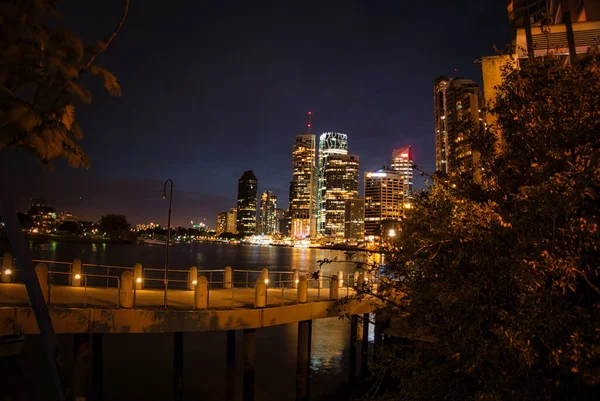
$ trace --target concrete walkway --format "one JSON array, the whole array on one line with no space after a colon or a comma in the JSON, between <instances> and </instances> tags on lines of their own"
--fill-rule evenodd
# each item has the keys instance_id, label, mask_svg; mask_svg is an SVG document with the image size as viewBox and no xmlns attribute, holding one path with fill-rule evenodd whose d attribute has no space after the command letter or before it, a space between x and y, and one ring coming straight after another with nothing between
<instances>
[{"instance_id":1,"label":"concrete walkway","mask_svg":"<svg viewBox=\"0 0 600 401\"><path fill-rule=\"evenodd\" d=\"M65 308L93 308L110 309L118 307L118 290L114 288L82 287L60 286L52 286L50 293L50 305ZM219 310L254 307L255 292L254 288L236 288L232 289L209 289L208 304L208 309ZM24 284L13 284L1 283L0 288L0 306L29 306L29 301ZM137 290L135 298L135 308L142 309L158 309L164 307L164 291L158 290ZM169 290L167 300L168 308L175 310L193 310L194 291ZM281 289L274 288L268 290L267 307L271 307L296 304L297 290L289 288ZM315 289L311 287L308 291L308 302L329 301L329 288ZM340 297L353 296L353 290L346 288L340 288Z\"/></svg>"}]
</instances>

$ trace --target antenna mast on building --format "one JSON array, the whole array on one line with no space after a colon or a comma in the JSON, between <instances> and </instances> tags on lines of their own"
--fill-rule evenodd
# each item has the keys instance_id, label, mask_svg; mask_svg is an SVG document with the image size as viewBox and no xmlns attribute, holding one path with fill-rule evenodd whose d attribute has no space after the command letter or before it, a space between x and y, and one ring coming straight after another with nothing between
<instances>
[{"instance_id":1,"label":"antenna mast on building","mask_svg":"<svg viewBox=\"0 0 600 401\"><path fill-rule=\"evenodd\" d=\"M312 124L311 123L312 117L312 113L310 110L308 113L308 122L307 127L308 131L306 132L311 133L311 128Z\"/></svg>"}]
</instances>

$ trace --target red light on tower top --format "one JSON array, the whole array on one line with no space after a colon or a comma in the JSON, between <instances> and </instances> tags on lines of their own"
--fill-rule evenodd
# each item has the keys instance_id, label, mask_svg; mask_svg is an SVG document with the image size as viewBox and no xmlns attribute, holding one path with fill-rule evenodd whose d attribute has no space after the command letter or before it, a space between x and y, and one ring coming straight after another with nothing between
<instances>
[{"instance_id":1,"label":"red light on tower top","mask_svg":"<svg viewBox=\"0 0 600 401\"><path fill-rule=\"evenodd\" d=\"M311 121L312 117L312 113L310 110L308 113L308 122L307 126L309 134L311 131L311 125L312 127Z\"/></svg>"}]
</instances>

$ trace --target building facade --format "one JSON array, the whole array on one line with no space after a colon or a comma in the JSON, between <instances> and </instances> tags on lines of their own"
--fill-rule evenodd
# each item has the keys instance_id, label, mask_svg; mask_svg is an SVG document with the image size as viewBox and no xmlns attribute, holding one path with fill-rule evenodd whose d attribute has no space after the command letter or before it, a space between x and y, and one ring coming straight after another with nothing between
<instances>
[{"instance_id":1,"label":"building facade","mask_svg":"<svg viewBox=\"0 0 600 401\"><path fill-rule=\"evenodd\" d=\"M266 191L261 194L259 213L259 233L262 235L272 235L276 233L277 227L276 211L277 207L277 198L272 191Z\"/></svg>"},{"instance_id":2,"label":"building facade","mask_svg":"<svg viewBox=\"0 0 600 401\"><path fill-rule=\"evenodd\" d=\"M299 238L313 236L316 231L316 181L317 183L315 160L315 135L311 134L302 134L296 136L293 148L293 178L290 184L289 210L291 221L291 236Z\"/></svg>"},{"instance_id":3,"label":"building facade","mask_svg":"<svg viewBox=\"0 0 600 401\"><path fill-rule=\"evenodd\" d=\"M473 80L459 78L438 77L434 83L434 95L436 151L436 171L452 175L467 172L476 172L473 168L479 158L472 150L465 140L462 124L468 121L478 124L483 124L483 98L479 87Z\"/></svg>"},{"instance_id":4,"label":"building facade","mask_svg":"<svg viewBox=\"0 0 600 401\"><path fill-rule=\"evenodd\" d=\"M326 228L326 193L327 189L326 180L326 170L329 157L335 155L348 155L348 144L347 135L342 133L328 132L320 136L318 156L318 169L317 192L317 234L325 234Z\"/></svg>"},{"instance_id":5,"label":"building facade","mask_svg":"<svg viewBox=\"0 0 600 401\"><path fill-rule=\"evenodd\" d=\"M364 210L364 218L365 236L369 237L380 238L382 234L381 229L382 222L386 220L399 220L402 216L404 212L405 197L404 184L404 177L398 171L384 168L371 172L365 173L364 184L365 203Z\"/></svg>"},{"instance_id":6,"label":"building facade","mask_svg":"<svg viewBox=\"0 0 600 401\"><path fill-rule=\"evenodd\" d=\"M409 146L393 150L392 155L392 162L391 166L392 170L398 171L403 177L404 181L404 189L406 198L410 198L413 187L413 171L412 150L410 144Z\"/></svg>"},{"instance_id":7,"label":"building facade","mask_svg":"<svg viewBox=\"0 0 600 401\"><path fill-rule=\"evenodd\" d=\"M238 182L237 216L237 233L245 236L250 236L256 234L257 208L257 195L258 181L252 170L250 170L243 173Z\"/></svg>"},{"instance_id":8,"label":"building facade","mask_svg":"<svg viewBox=\"0 0 600 401\"><path fill-rule=\"evenodd\" d=\"M291 230L291 222L290 215L288 210L280 209L276 209L275 213L276 215L276 233L282 236L286 237L290 236Z\"/></svg>"},{"instance_id":9,"label":"building facade","mask_svg":"<svg viewBox=\"0 0 600 401\"><path fill-rule=\"evenodd\" d=\"M226 232L232 233L233 234L237 234L237 210L236 208L232 208L227 213Z\"/></svg>"},{"instance_id":10,"label":"building facade","mask_svg":"<svg viewBox=\"0 0 600 401\"><path fill-rule=\"evenodd\" d=\"M350 199L345 201L344 213L345 217L344 236L346 240L364 241L365 235L365 200L360 198Z\"/></svg>"},{"instance_id":11,"label":"building facade","mask_svg":"<svg viewBox=\"0 0 600 401\"><path fill-rule=\"evenodd\" d=\"M217 215L216 234L216 236L219 236L224 233L227 232L227 222L228 212L222 212Z\"/></svg>"},{"instance_id":12,"label":"building facade","mask_svg":"<svg viewBox=\"0 0 600 401\"><path fill-rule=\"evenodd\" d=\"M327 161L324 168L324 181L325 189L324 193L325 227L324 235L335 238L343 239L345 235L345 205L347 200L358 198L359 186L359 173L360 161L358 155L342 155L332 154L327 157Z\"/></svg>"},{"instance_id":13,"label":"building facade","mask_svg":"<svg viewBox=\"0 0 600 401\"><path fill-rule=\"evenodd\" d=\"M30 199L30 207L27 213L32 219L34 225L34 229L37 229L37 232L44 233L49 233L54 231L56 227L56 214L54 208L47 206L45 199Z\"/></svg>"}]
</instances>

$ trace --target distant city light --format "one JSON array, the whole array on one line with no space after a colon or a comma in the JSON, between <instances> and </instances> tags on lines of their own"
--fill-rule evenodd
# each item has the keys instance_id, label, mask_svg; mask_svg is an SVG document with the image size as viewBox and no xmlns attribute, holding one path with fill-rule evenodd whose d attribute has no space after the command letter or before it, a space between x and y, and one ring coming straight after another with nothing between
<instances>
[{"instance_id":1,"label":"distant city light","mask_svg":"<svg viewBox=\"0 0 600 401\"><path fill-rule=\"evenodd\" d=\"M385 177L388 175L385 173L370 173L369 177Z\"/></svg>"}]
</instances>

